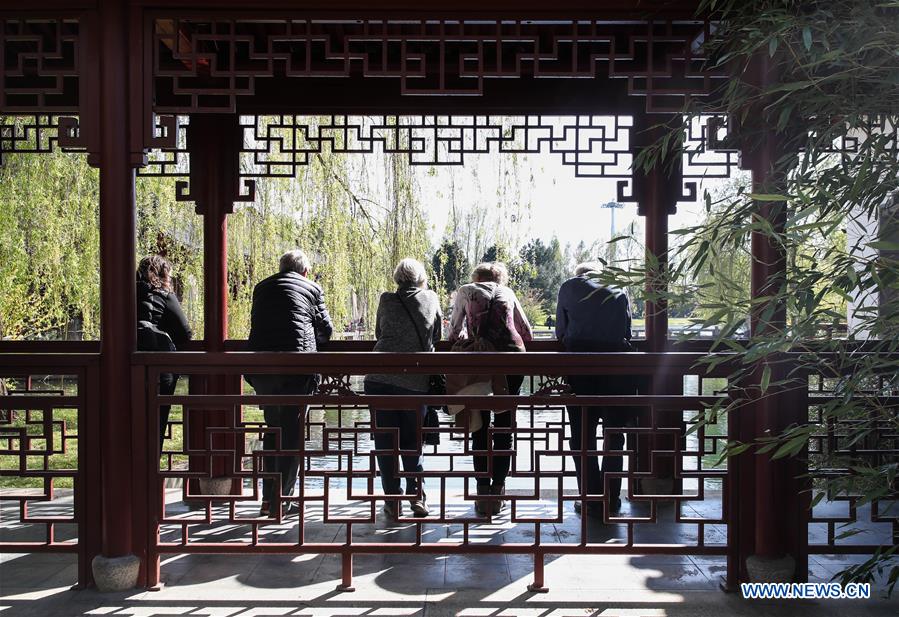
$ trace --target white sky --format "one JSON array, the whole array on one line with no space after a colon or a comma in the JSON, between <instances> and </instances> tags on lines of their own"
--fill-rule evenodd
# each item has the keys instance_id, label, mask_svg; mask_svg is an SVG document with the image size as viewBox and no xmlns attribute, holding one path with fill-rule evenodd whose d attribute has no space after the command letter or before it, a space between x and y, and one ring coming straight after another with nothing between
<instances>
[{"instance_id":1,"label":"white sky","mask_svg":"<svg viewBox=\"0 0 899 617\"><path fill-rule=\"evenodd\" d=\"M528 160L521 163L520 181L522 202L531 204L531 208L523 212L520 233L526 239L536 237L548 241L555 235L563 245L570 243L573 248L582 240L588 245L597 240L607 242L611 236L611 210L600 206L617 198L617 179L575 177L575 167L562 164L561 156L553 154L528 155ZM496 158L507 154L474 155L466 159L466 168L477 166L481 185L477 187L471 182L470 172L463 168L438 168L436 176L428 176L424 167L417 175L423 196L427 196L426 202L432 243L437 244L441 239L450 213L449 178L450 173L457 173L456 202L462 206L473 203L485 195L494 195L502 183L497 168ZM671 229L693 224L701 207L701 203L680 203L669 224ZM637 216L637 203L625 203L624 207L615 211L616 236L621 234L633 220L644 218Z\"/></svg>"}]
</instances>

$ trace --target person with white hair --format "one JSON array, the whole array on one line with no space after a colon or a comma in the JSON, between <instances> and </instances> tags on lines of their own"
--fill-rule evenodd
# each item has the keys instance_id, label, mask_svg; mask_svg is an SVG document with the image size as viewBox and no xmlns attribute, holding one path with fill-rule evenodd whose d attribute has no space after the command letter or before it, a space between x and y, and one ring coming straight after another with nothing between
<instances>
[{"instance_id":1,"label":"person with white hair","mask_svg":"<svg viewBox=\"0 0 899 617\"><path fill-rule=\"evenodd\" d=\"M442 315L437 294L428 289L425 268L417 259L405 258L396 266L393 277L397 287L396 291L382 293L377 309L375 330L376 340L374 351L408 353L433 351L441 336ZM405 474L422 472L422 445L418 437L427 410L424 404L415 410L380 408L372 408L372 427L376 451L392 451L398 448L407 453L400 456ZM384 453L376 456L384 495L406 495L403 499L385 500L384 513L394 521L402 515L402 502L408 500L413 514L420 518L429 514L423 483L415 476L406 477L404 494L399 476L397 455ZM429 393L430 377L425 374L368 374L363 382L365 395L423 395Z\"/></svg>"},{"instance_id":2,"label":"person with white hair","mask_svg":"<svg viewBox=\"0 0 899 617\"><path fill-rule=\"evenodd\" d=\"M472 273L472 282L459 288L454 301L449 338L455 350L517 352L525 351L525 343L532 340L531 326L514 291L508 287L508 270L502 262L488 262L477 265ZM483 452L488 451L488 440L492 440L492 450L497 451L510 451L513 446L513 422L516 410L470 410L470 426L473 450ZM473 455L473 467L480 475L475 482L478 496L501 496L505 494L505 483L511 467L511 456L507 454L491 454L492 464L486 455ZM495 394L518 394L524 379L522 375L502 375L492 378L487 387ZM504 499L494 497L475 500L475 511L482 516L498 515L505 506ZM477 392L472 388L479 383L454 383L448 374L447 381L448 391L459 394ZM492 427L506 430L490 431L492 415Z\"/></svg>"},{"instance_id":3,"label":"person with white hair","mask_svg":"<svg viewBox=\"0 0 899 617\"><path fill-rule=\"evenodd\" d=\"M574 276L562 284L558 293L555 330L556 337L568 352L619 352L631 350L631 314L627 295L623 290L602 284L600 277L602 265L594 262L577 264ZM625 437L621 428L627 424L629 407L586 407L569 404L567 408L570 425L570 445L582 498L604 494L604 486L609 487L606 501L611 512L619 512L621 505L621 478L611 476L606 480L605 475L623 471L622 455L604 455L601 470L597 456L581 457L584 450L597 450L597 429L601 420L603 429L603 451L618 451L623 449ZM619 376L574 375L566 378L573 392L579 395L636 394L636 382L631 378ZM590 501L587 510L588 514L602 516L598 502ZM576 501L574 506L577 513L583 512L583 501Z\"/></svg>"},{"instance_id":4,"label":"person with white hair","mask_svg":"<svg viewBox=\"0 0 899 617\"><path fill-rule=\"evenodd\" d=\"M313 352L330 339L334 328L325 304L323 289L308 277L310 266L307 256L300 250L291 250L280 257L279 272L259 282L254 288L251 312L251 328L248 340L248 350L256 351ZM263 450L276 450L279 442L281 452L298 450L302 431L301 420L307 410L297 405L267 405L263 407L266 428L263 439ZM295 455L265 456L263 464L267 475L263 479L262 505L260 515L269 516L276 512L282 496L292 496L298 473L299 458ZM259 395L296 395L313 393L320 376L288 374L282 375L258 374L245 377ZM286 509L286 515L299 512L298 504L292 501ZM280 476L280 483L270 476L274 471Z\"/></svg>"}]
</instances>

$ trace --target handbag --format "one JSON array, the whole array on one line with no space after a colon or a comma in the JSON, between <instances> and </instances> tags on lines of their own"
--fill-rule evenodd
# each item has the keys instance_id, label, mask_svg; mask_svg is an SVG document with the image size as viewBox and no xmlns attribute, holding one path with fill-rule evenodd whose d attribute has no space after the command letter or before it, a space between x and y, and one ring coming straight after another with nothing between
<instances>
[{"instance_id":1,"label":"handbag","mask_svg":"<svg viewBox=\"0 0 899 617\"><path fill-rule=\"evenodd\" d=\"M147 321L138 321L137 328L137 351L163 351L165 352L176 351L176 347L174 344L170 335L151 322Z\"/></svg>"},{"instance_id":2,"label":"handbag","mask_svg":"<svg viewBox=\"0 0 899 617\"><path fill-rule=\"evenodd\" d=\"M428 394L435 395L446 395L446 376L443 374L433 374L429 376L428 389ZM438 410L443 406L429 406L426 407L426 412L423 424L424 428L439 428L439 421ZM401 305L405 311L410 321L418 339L423 352L428 352L429 348L425 344L425 342L411 312L401 297L397 292L397 297ZM440 441L440 433L435 431L425 433L423 440L426 445L439 445Z\"/></svg>"}]
</instances>

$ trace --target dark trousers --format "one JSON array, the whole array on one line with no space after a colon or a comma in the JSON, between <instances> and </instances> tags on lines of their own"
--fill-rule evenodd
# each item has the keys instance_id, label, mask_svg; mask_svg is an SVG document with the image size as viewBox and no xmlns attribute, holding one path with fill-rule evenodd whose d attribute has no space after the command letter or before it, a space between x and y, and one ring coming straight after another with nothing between
<instances>
[{"instance_id":1,"label":"dark trousers","mask_svg":"<svg viewBox=\"0 0 899 617\"><path fill-rule=\"evenodd\" d=\"M400 450L410 452L399 456L392 454L381 454L376 457L384 493L389 495L402 494L401 480L398 476L399 458L405 473L423 473L422 445L418 438L420 428L424 419L426 407L422 405L419 410L408 410L372 409L372 431L376 450L396 450L396 437L398 432ZM412 391L395 385L366 381L364 385L365 395L423 395L424 393ZM405 477L405 494L417 495L419 491L419 477Z\"/></svg>"},{"instance_id":2,"label":"dark trousers","mask_svg":"<svg viewBox=\"0 0 899 617\"><path fill-rule=\"evenodd\" d=\"M623 450L625 442L624 432L607 430L625 427L629 419L629 407L585 407L572 405L567 407L570 425L570 441L571 455L575 464L579 489L587 494L605 494L604 486L605 474L623 471L623 457L619 455L604 455L600 469L598 457L594 455L582 459L582 452L586 450L598 450L597 429L601 420L603 428L603 450ZM568 377L568 381L574 393L579 395L634 394L629 388L631 381L627 378L581 375ZM612 476L608 481L610 503L620 502L621 478Z\"/></svg>"},{"instance_id":3,"label":"dark trousers","mask_svg":"<svg viewBox=\"0 0 899 617\"><path fill-rule=\"evenodd\" d=\"M272 406L263 406L266 427L281 429L277 431L266 431L263 438L263 450L297 451L303 438L301 422L306 412L306 406L290 405ZM264 457L264 471L268 473L277 472L280 476L280 490L276 492L277 485L274 479L269 477L263 478L262 500L271 503L280 496L288 496L292 494L297 480L300 458L296 455L286 455ZM252 375L252 385L258 395L295 395L312 393L315 382L311 376L285 375Z\"/></svg>"},{"instance_id":4,"label":"dark trousers","mask_svg":"<svg viewBox=\"0 0 899 617\"><path fill-rule=\"evenodd\" d=\"M511 455L480 456L476 455L473 458L473 465L476 472L487 472L490 465L489 459L492 458L492 471L489 477L477 477L477 485L482 486L491 484L498 485L504 485L511 466ZM514 410L497 413L487 410L480 410L481 417L482 423L481 427L471 435L473 450L484 451L488 449L489 431L492 416L492 423L494 428L509 429L513 426ZM494 450L512 450L513 440L512 430L500 432L494 432L492 436L492 446ZM510 395L518 395L525 376L520 375L508 375L506 379Z\"/></svg>"},{"instance_id":5,"label":"dark trousers","mask_svg":"<svg viewBox=\"0 0 899 617\"><path fill-rule=\"evenodd\" d=\"M179 376L178 374L168 373L162 373L159 377L159 395L170 395L174 394ZM161 405L159 408L159 435L160 453L165 439L171 407L170 405ZM186 435L182 437L186 440Z\"/></svg>"}]
</instances>

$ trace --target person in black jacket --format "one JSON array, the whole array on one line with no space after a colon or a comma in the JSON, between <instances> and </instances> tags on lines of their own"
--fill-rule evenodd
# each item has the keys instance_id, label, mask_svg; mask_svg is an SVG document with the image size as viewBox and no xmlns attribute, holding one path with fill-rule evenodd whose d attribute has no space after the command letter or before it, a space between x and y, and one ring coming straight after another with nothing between
<instances>
[{"instance_id":1,"label":"person in black jacket","mask_svg":"<svg viewBox=\"0 0 899 617\"><path fill-rule=\"evenodd\" d=\"M330 339L333 328L324 300L323 290L319 285L308 278L309 262L305 254L298 249L285 253L280 260L280 271L258 283L254 288L251 313L251 328L247 345L250 351L276 351L313 352ZM301 417L307 411L296 405L263 406L265 422L270 429L263 436L263 450L297 451L301 437ZM268 476L263 479L261 516L269 516L274 505L280 502L280 497L292 495L297 478L299 461L297 456L280 455L264 457L265 472L278 472L281 478L280 489L277 494L275 481ZM263 395L311 394L319 381L317 375L272 375L258 374L245 377L257 393ZM287 514L296 512L295 504L291 504Z\"/></svg>"},{"instance_id":2,"label":"person in black jacket","mask_svg":"<svg viewBox=\"0 0 899 617\"><path fill-rule=\"evenodd\" d=\"M172 289L172 265L160 255L149 255L140 261L137 273L137 347L139 351L175 351L191 339L192 333L177 297ZM174 393L179 376L173 373L162 373L160 376L159 395L170 395ZM159 409L159 441L161 450L166 434L170 409L170 405L161 405Z\"/></svg>"},{"instance_id":3,"label":"person in black jacket","mask_svg":"<svg viewBox=\"0 0 899 617\"><path fill-rule=\"evenodd\" d=\"M558 296L555 330L557 338L568 352L622 352L631 350L631 316L628 298L623 290L602 285L597 279L601 266L592 262L576 265L575 276L561 284ZM603 451L620 451L624 448L625 436L621 428L627 424L632 408L620 407L585 407L570 404L567 408L570 422L570 444L581 495L605 494L608 486L608 505L610 512L619 512L621 505L621 478L612 475L623 471L623 459L621 455L603 455L601 470L597 456L582 456L584 450L597 450L597 429L601 420L603 428ZM566 378L574 394L585 395L637 394L637 383L635 379L623 376L573 375ZM589 502L588 514L602 516L602 511L596 502ZM582 501L575 501L575 510L579 513L583 510Z\"/></svg>"}]
</instances>

